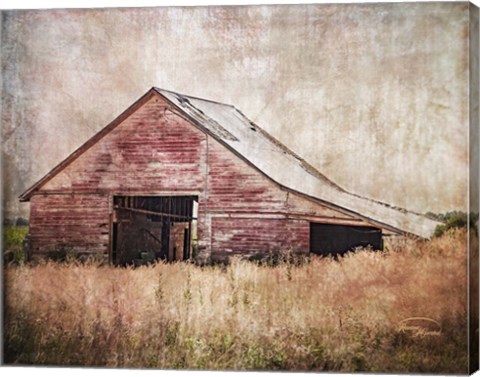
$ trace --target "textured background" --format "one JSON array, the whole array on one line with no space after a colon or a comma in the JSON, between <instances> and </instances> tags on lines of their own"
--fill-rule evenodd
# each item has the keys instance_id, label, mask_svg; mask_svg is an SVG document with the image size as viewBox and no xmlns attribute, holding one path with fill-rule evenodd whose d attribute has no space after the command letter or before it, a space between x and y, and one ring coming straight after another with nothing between
<instances>
[{"instance_id":1,"label":"textured background","mask_svg":"<svg viewBox=\"0 0 480 377\"><path fill-rule=\"evenodd\" d=\"M275 136L341 186L355 193L419 212L467 209L468 158L468 3L403 3L397 4L375 4L173 8L31 11L3 11L1 22L3 180L5 216L27 215L28 205L19 203L16 197L153 86L233 104L259 125Z\"/></svg>"}]
</instances>

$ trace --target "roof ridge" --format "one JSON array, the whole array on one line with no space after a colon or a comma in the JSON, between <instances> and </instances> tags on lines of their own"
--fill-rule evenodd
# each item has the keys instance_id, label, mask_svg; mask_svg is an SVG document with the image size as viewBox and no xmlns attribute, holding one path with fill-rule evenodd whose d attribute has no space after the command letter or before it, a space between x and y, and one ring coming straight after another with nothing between
<instances>
[{"instance_id":1,"label":"roof ridge","mask_svg":"<svg viewBox=\"0 0 480 377\"><path fill-rule=\"evenodd\" d=\"M235 106L234 105L221 102L213 100L195 96L187 95L174 91L161 88L157 87L153 87L154 91L155 90L161 94L161 92L165 92L173 94L187 99L191 99L203 101L213 103L219 105L235 108Z\"/></svg>"}]
</instances>

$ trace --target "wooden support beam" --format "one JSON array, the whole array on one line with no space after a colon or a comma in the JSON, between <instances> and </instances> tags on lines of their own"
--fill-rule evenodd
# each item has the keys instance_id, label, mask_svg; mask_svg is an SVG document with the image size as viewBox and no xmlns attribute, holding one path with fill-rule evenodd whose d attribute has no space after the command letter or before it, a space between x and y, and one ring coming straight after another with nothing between
<instances>
[{"instance_id":1,"label":"wooden support beam","mask_svg":"<svg viewBox=\"0 0 480 377\"><path fill-rule=\"evenodd\" d=\"M189 220L194 220L198 219L195 217L182 215L168 214L170 213L152 211L134 208L129 208L117 206L114 206L115 210L123 210L127 211L132 212L147 214L157 216L162 216L167 217L184 219Z\"/></svg>"}]
</instances>

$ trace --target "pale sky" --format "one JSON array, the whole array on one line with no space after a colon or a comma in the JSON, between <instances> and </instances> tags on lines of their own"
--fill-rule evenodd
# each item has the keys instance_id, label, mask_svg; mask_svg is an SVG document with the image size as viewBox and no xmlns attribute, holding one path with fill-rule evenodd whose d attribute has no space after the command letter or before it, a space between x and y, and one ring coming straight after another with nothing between
<instances>
[{"instance_id":1,"label":"pale sky","mask_svg":"<svg viewBox=\"0 0 480 377\"><path fill-rule=\"evenodd\" d=\"M332 180L351 192L418 212L466 209L468 170L468 3L403 3L399 4L375 4L173 8L39 11L4 11L2 19L2 117L5 209L7 216L29 208L18 204L18 196L153 86L235 105L247 116L312 164Z\"/></svg>"}]
</instances>

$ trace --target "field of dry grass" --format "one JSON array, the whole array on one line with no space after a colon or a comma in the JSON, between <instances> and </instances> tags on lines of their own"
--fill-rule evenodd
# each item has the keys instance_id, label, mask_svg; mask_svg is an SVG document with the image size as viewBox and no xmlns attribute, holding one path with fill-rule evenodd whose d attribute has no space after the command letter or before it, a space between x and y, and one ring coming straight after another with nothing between
<instances>
[{"instance_id":1,"label":"field of dry grass","mask_svg":"<svg viewBox=\"0 0 480 377\"><path fill-rule=\"evenodd\" d=\"M304 370L466 373L468 361L467 348L467 317L466 232L458 229L426 243L410 240L390 243L385 252L360 251L337 260L317 258L298 266L288 261L274 267L256 265L250 262L237 261L226 267L200 267L185 263L163 264L135 269L76 264L46 264L34 266L11 266L5 269L6 301L5 334L5 362L11 364L74 365L128 367L247 370Z\"/></svg>"}]
</instances>

